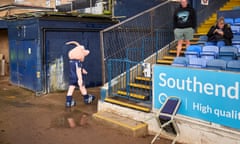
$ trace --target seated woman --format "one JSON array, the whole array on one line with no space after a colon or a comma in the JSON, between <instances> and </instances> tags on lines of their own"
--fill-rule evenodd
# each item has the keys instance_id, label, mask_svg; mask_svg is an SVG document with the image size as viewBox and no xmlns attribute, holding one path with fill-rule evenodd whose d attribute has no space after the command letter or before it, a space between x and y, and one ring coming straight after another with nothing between
<instances>
[{"instance_id":1,"label":"seated woman","mask_svg":"<svg viewBox=\"0 0 240 144\"><path fill-rule=\"evenodd\" d=\"M226 45L232 45L232 41L233 35L231 28L229 24L225 24L224 19L225 18L221 17L217 20L217 24L211 27L209 30L207 34L208 38L207 43L206 41L205 45L215 45L219 47L219 48Z\"/></svg>"}]
</instances>

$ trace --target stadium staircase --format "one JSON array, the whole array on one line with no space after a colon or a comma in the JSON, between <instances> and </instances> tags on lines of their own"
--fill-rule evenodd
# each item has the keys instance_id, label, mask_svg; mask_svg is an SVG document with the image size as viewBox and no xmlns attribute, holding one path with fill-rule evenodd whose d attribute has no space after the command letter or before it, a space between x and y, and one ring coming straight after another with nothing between
<instances>
[{"instance_id":1,"label":"stadium staircase","mask_svg":"<svg viewBox=\"0 0 240 144\"><path fill-rule=\"evenodd\" d=\"M142 76L138 76L130 83L129 84L131 88L129 95L131 98L138 99L142 101L146 100L147 101L151 101L152 87L152 79L147 77ZM136 135L136 131L139 131L141 133L146 134L145 129L146 131L146 125L141 123L137 125L130 126L130 125L126 123L122 123L127 120L121 120L122 118L121 116L117 116L117 115L99 112L93 115L93 117L99 120L106 122L113 123L118 126L123 127L131 131ZM151 104L147 105L146 103L136 103L120 97L106 97L104 101L112 104L137 110L141 112L145 112L147 113L151 112L152 107ZM211 26L215 24L217 17L217 15L218 14L214 13L198 27L193 40L191 40L191 44L196 44L198 41L200 36L202 35L206 35L207 32ZM162 59L158 59L157 62L158 64L171 65L176 55L176 43L168 49L168 54L163 56ZM240 0L229 0L224 6L219 9L222 10L231 10L232 8L240 4ZM121 88L123 89L118 89L117 94L122 96L123 97L127 95L127 92L125 88ZM181 52L182 57L183 55L184 57L184 52L186 48L185 43Z\"/></svg>"},{"instance_id":2,"label":"stadium staircase","mask_svg":"<svg viewBox=\"0 0 240 144\"><path fill-rule=\"evenodd\" d=\"M130 97L141 100L149 100L150 95L144 95L144 92L152 94L150 93L152 92L147 92L152 90L151 88L152 81L151 83L151 78L149 78L142 76L137 76L134 81L129 84L131 87ZM137 104L129 101L125 99L122 99L118 97L116 98L112 97L109 97L104 100L108 102L126 107L132 108L138 110L145 112L150 112L152 108L143 104ZM201 35L206 35L207 32L212 25L214 25L217 19L217 15L218 14L214 13L197 28L197 32L194 34L194 38L195 39L191 40L191 44L197 44L198 40ZM168 54L163 56L162 59L158 59L156 63L161 64L171 65L176 55L176 45L173 46L173 47L168 50ZM235 6L239 5L240 0L229 0L224 6L219 9L222 10L232 10ZM119 89L117 93L122 96L126 96L127 94L126 90L123 88L124 89ZM183 48L181 52L182 57L186 48L185 44L183 44Z\"/></svg>"},{"instance_id":3,"label":"stadium staircase","mask_svg":"<svg viewBox=\"0 0 240 144\"><path fill-rule=\"evenodd\" d=\"M217 19L217 13L213 13L210 17L203 22L197 29L196 34L195 32L193 40L190 41L191 44L197 44L198 41L200 36L202 35L206 35L211 26L215 24ZM157 63L160 64L164 64L171 65L176 55L176 45L174 48L169 50L168 53L168 54L169 55L163 56L163 58L158 60ZM227 10L231 10L235 7L240 5L240 0L229 0L224 6L219 9L221 11ZM183 56L186 49L186 47L184 43L181 53Z\"/></svg>"}]
</instances>

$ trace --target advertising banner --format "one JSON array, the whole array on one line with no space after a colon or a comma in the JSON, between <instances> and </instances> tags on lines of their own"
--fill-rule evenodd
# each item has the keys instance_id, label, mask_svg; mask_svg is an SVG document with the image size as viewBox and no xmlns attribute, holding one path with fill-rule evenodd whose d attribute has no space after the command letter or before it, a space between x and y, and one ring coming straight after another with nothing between
<instances>
[{"instance_id":1,"label":"advertising banner","mask_svg":"<svg viewBox=\"0 0 240 144\"><path fill-rule=\"evenodd\" d=\"M240 102L239 97L240 77L240 73L236 73L232 72L196 69L177 67L168 66L160 65L154 65L153 70L153 109L159 109L164 101L168 96L177 96L181 98L182 102L178 113L187 116L207 121L226 126L233 128L240 129Z\"/></svg>"}]
</instances>

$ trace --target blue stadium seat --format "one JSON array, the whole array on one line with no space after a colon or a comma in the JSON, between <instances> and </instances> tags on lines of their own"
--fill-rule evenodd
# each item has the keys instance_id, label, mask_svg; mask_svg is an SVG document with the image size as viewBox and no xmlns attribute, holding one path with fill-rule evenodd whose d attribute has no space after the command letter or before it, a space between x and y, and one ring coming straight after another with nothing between
<instances>
[{"instance_id":1,"label":"blue stadium seat","mask_svg":"<svg viewBox=\"0 0 240 144\"><path fill-rule=\"evenodd\" d=\"M202 49L202 46L200 45L192 45L188 46L184 54L186 55L184 56L190 58L195 57L199 57L199 55Z\"/></svg>"},{"instance_id":2,"label":"blue stadium seat","mask_svg":"<svg viewBox=\"0 0 240 144\"><path fill-rule=\"evenodd\" d=\"M188 63L187 67L200 68L205 68L206 67L207 59L203 58L190 58L189 61L189 65Z\"/></svg>"},{"instance_id":3,"label":"blue stadium seat","mask_svg":"<svg viewBox=\"0 0 240 144\"><path fill-rule=\"evenodd\" d=\"M196 43L201 44L205 44L208 38L205 34L204 36L200 36L198 42Z\"/></svg>"},{"instance_id":4,"label":"blue stadium seat","mask_svg":"<svg viewBox=\"0 0 240 144\"><path fill-rule=\"evenodd\" d=\"M206 64L206 68L208 69L217 70L226 70L226 63L228 63L224 60L220 59L211 59L213 60L208 60Z\"/></svg>"},{"instance_id":5,"label":"blue stadium seat","mask_svg":"<svg viewBox=\"0 0 240 144\"><path fill-rule=\"evenodd\" d=\"M240 41L240 35L235 35L234 33L233 38L232 40L235 41Z\"/></svg>"},{"instance_id":6,"label":"blue stadium seat","mask_svg":"<svg viewBox=\"0 0 240 144\"><path fill-rule=\"evenodd\" d=\"M187 66L189 61L187 57L177 57L172 61L174 62L170 65L174 66L185 67Z\"/></svg>"},{"instance_id":7,"label":"blue stadium seat","mask_svg":"<svg viewBox=\"0 0 240 144\"><path fill-rule=\"evenodd\" d=\"M218 58L220 59L229 60L233 60L237 58L238 50L236 47L232 46L224 46L220 48Z\"/></svg>"},{"instance_id":8,"label":"blue stadium seat","mask_svg":"<svg viewBox=\"0 0 240 144\"><path fill-rule=\"evenodd\" d=\"M240 44L232 44L232 46L236 47L238 49L238 53L240 53Z\"/></svg>"},{"instance_id":9,"label":"blue stadium seat","mask_svg":"<svg viewBox=\"0 0 240 144\"><path fill-rule=\"evenodd\" d=\"M233 18L226 18L224 19L225 23L232 25L234 25L234 21Z\"/></svg>"},{"instance_id":10,"label":"blue stadium seat","mask_svg":"<svg viewBox=\"0 0 240 144\"><path fill-rule=\"evenodd\" d=\"M234 33L232 41L232 46L239 48L238 49L238 54L240 54L240 35L235 35ZM239 32L240 32L240 31L239 30Z\"/></svg>"},{"instance_id":11,"label":"blue stadium seat","mask_svg":"<svg viewBox=\"0 0 240 144\"><path fill-rule=\"evenodd\" d=\"M240 18L235 18L234 21L234 25L240 25Z\"/></svg>"},{"instance_id":12,"label":"blue stadium seat","mask_svg":"<svg viewBox=\"0 0 240 144\"><path fill-rule=\"evenodd\" d=\"M209 59L214 59L218 57L219 52L219 48L216 46L203 46L202 51L200 54L201 59L202 58Z\"/></svg>"},{"instance_id":13,"label":"blue stadium seat","mask_svg":"<svg viewBox=\"0 0 240 144\"><path fill-rule=\"evenodd\" d=\"M234 9L232 10L240 10L240 6L236 6L232 8Z\"/></svg>"},{"instance_id":14,"label":"blue stadium seat","mask_svg":"<svg viewBox=\"0 0 240 144\"><path fill-rule=\"evenodd\" d=\"M237 25L232 25L231 28L233 34L236 35L240 35L240 24L239 26Z\"/></svg>"},{"instance_id":15,"label":"blue stadium seat","mask_svg":"<svg viewBox=\"0 0 240 144\"><path fill-rule=\"evenodd\" d=\"M203 40L207 41L208 37L205 35L202 36L201 37L200 35L199 40Z\"/></svg>"},{"instance_id":16,"label":"blue stadium seat","mask_svg":"<svg viewBox=\"0 0 240 144\"><path fill-rule=\"evenodd\" d=\"M240 72L240 60L232 60L227 62L226 70L231 71L233 71Z\"/></svg>"},{"instance_id":17,"label":"blue stadium seat","mask_svg":"<svg viewBox=\"0 0 240 144\"><path fill-rule=\"evenodd\" d=\"M232 40L232 46L237 47L239 51L240 49L240 35L234 35L233 39ZM240 51L237 52L240 53Z\"/></svg>"},{"instance_id":18,"label":"blue stadium seat","mask_svg":"<svg viewBox=\"0 0 240 144\"><path fill-rule=\"evenodd\" d=\"M240 45L240 35L234 34L233 37L232 41L232 45ZM239 30L239 32L240 32L240 31Z\"/></svg>"}]
</instances>

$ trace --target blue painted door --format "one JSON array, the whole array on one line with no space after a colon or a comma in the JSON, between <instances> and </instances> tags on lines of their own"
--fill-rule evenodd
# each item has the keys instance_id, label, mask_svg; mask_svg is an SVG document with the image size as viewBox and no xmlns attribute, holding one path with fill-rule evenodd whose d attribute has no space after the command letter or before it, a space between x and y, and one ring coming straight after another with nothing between
<instances>
[{"instance_id":1,"label":"blue painted door","mask_svg":"<svg viewBox=\"0 0 240 144\"><path fill-rule=\"evenodd\" d=\"M36 78L37 74L36 73L37 61L35 43L37 42L34 40L25 40L20 42L21 46L22 45L18 51L18 57L19 75L19 79L20 83L24 85L26 87L30 89L35 90L36 88Z\"/></svg>"},{"instance_id":2,"label":"blue painted door","mask_svg":"<svg viewBox=\"0 0 240 144\"><path fill-rule=\"evenodd\" d=\"M60 31L56 32L52 31L48 31L46 34L46 65L48 92L59 90L66 90L68 87L68 78L69 70L68 72L69 67L68 62L68 51L74 47L74 45L65 45L66 42L71 41L76 41L85 46L86 49L90 50L90 54L86 58L84 64L85 69L88 71L88 75L87 75L85 80L86 86L98 86L102 84L101 56L100 47L100 40L99 31L92 31L81 30L77 31Z\"/></svg>"},{"instance_id":3,"label":"blue painted door","mask_svg":"<svg viewBox=\"0 0 240 144\"><path fill-rule=\"evenodd\" d=\"M11 73L11 81L21 86L35 91L37 86L36 83L36 68L37 64L36 51L36 47L35 45L36 41L34 40L17 40L12 42L11 55L10 54L11 66L10 65Z\"/></svg>"}]
</instances>

